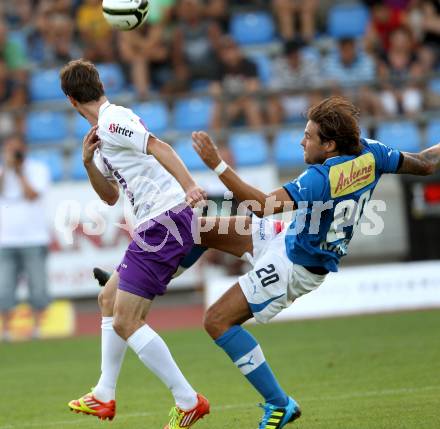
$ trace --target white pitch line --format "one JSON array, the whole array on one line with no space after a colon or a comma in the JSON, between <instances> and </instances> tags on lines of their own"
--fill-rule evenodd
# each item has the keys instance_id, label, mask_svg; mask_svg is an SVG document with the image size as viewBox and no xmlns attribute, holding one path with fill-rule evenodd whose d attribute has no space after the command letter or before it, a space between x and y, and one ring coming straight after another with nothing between
<instances>
[{"instance_id":1,"label":"white pitch line","mask_svg":"<svg viewBox=\"0 0 440 429\"><path fill-rule=\"evenodd\" d=\"M394 389L387 389L374 391L360 392L355 392L344 395L325 396L317 397L315 396L310 398L304 397L302 398L302 402L337 400L344 400L368 397L381 396L391 396L399 394L404 394L419 393L425 391L431 391L440 390L440 385L435 386L413 387ZM39 423L40 422L26 423L20 423L20 425L8 425L0 426L0 429L10 429L25 428L46 427L54 426L75 425L87 424L91 421L74 419L60 421ZM214 406L211 407L212 410L223 411L237 409L246 409L255 406L255 403L244 403L240 404L229 404ZM134 413L118 414L117 417L118 421L121 420L133 418L148 417L162 413L158 412L141 412L139 413Z\"/></svg>"}]
</instances>

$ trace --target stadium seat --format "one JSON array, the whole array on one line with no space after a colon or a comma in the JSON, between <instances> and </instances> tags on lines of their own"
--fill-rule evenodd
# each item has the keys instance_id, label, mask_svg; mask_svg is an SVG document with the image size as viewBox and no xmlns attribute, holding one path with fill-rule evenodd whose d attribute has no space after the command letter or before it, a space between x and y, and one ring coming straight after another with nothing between
<instances>
[{"instance_id":1,"label":"stadium seat","mask_svg":"<svg viewBox=\"0 0 440 429\"><path fill-rule=\"evenodd\" d=\"M33 71L30 77L29 88L30 97L31 101L63 100L65 96L60 86L59 71L58 69L51 69L47 70L39 70Z\"/></svg>"},{"instance_id":2,"label":"stadium seat","mask_svg":"<svg viewBox=\"0 0 440 429\"><path fill-rule=\"evenodd\" d=\"M426 145L429 147L440 142L440 120L434 120L430 122L429 122L427 126L426 133Z\"/></svg>"},{"instance_id":3,"label":"stadium seat","mask_svg":"<svg viewBox=\"0 0 440 429\"><path fill-rule=\"evenodd\" d=\"M173 146L173 147L182 160L190 171L204 170L208 169L204 163L198 155L192 146L192 142L191 138L182 139L177 141Z\"/></svg>"},{"instance_id":4,"label":"stadium seat","mask_svg":"<svg viewBox=\"0 0 440 429\"><path fill-rule=\"evenodd\" d=\"M29 156L32 160L33 159L37 160L46 164L50 171L52 181L59 181L63 179L64 173L64 169L63 156L59 150L47 150L43 151L39 150L40 151L32 151Z\"/></svg>"},{"instance_id":5,"label":"stadium seat","mask_svg":"<svg viewBox=\"0 0 440 429\"><path fill-rule=\"evenodd\" d=\"M275 35L275 28L272 16L266 12L250 12L248 13L239 13L232 16L230 28L231 33L236 42L242 45L262 44L274 41Z\"/></svg>"},{"instance_id":6,"label":"stadium seat","mask_svg":"<svg viewBox=\"0 0 440 429\"><path fill-rule=\"evenodd\" d=\"M429 81L429 90L437 94L438 95L440 95L440 78L435 78Z\"/></svg>"},{"instance_id":7,"label":"stadium seat","mask_svg":"<svg viewBox=\"0 0 440 429\"><path fill-rule=\"evenodd\" d=\"M187 131L191 131L203 129L207 129L209 126L211 121L213 109L213 100L207 97L202 98L186 98L177 100L174 107L173 117L174 127L179 130Z\"/></svg>"},{"instance_id":8,"label":"stadium seat","mask_svg":"<svg viewBox=\"0 0 440 429\"><path fill-rule=\"evenodd\" d=\"M68 137L67 120L65 114L61 112L41 111L34 111L27 114L26 131L26 138L29 144L48 143L62 143L62 141Z\"/></svg>"},{"instance_id":9,"label":"stadium seat","mask_svg":"<svg viewBox=\"0 0 440 429\"><path fill-rule=\"evenodd\" d=\"M334 38L340 38L349 37L356 38L362 36L365 32L369 19L369 13L367 8L360 4L340 4L332 7L329 12L327 20L327 30L330 36Z\"/></svg>"},{"instance_id":10,"label":"stadium seat","mask_svg":"<svg viewBox=\"0 0 440 429\"><path fill-rule=\"evenodd\" d=\"M303 149L300 144L304 136L304 130L300 129L289 129L280 131L276 136L274 140L274 155L275 161L278 167L284 168L298 166L302 166L304 163Z\"/></svg>"},{"instance_id":11,"label":"stadium seat","mask_svg":"<svg viewBox=\"0 0 440 429\"><path fill-rule=\"evenodd\" d=\"M88 177L85 169L83 164L82 153L82 148L77 148L73 153L71 157L71 169L70 174L71 172L71 178L74 180L86 180Z\"/></svg>"},{"instance_id":12,"label":"stadium seat","mask_svg":"<svg viewBox=\"0 0 440 429\"><path fill-rule=\"evenodd\" d=\"M89 122L79 114L75 113L74 114L73 122L74 132L73 134L75 138L82 140L89 130L90 130L91 126Z\"/></svg>"},{"instance_id":13,"label":"stadium seat","mask_svg":"<svg viewBox=\"0 0 440 429\"><path fill-rule=\"evenodd\" d=\"M252 54L247 57L256 64L257 68L258 76L261 82L264 86L268 85L269 81L270 81L272 64L271 59L266 55L262 53Z\"/></svg>"},{"instance_id":14,"label":"stadium seat","mask_svg":"<svg viewBox=\"0 0 440 429\"><path fill-rule=\"evenodd\" d=\"M154 101L152 102L148 102L137 104L132 107L133 111L142 119L148 129L154 133L160 133L165 132L167 128L169 123L169 114L167 106L161 101Z\"/></svg>"},{"instance_id":15,"label":"stadium seat","mask_svg":"<svg viewBox=\"0 0 440 429\"><path fill-rule=\"evenodd\" d=\"M419 130L416 124L410 121L403 121L399 122L385 122L380 124L377 130L376 136L378 141L386 145L403 151L414 152L419 151L421 144Z\"/></svg>"},{"instance_id":16,"label":"stadium seat","mask_svg":"<svg viewBox=\"0 0 440 429\"><path fill-rule=\"evenodd\" d=\"M125 85L125 81L124 76L121 69L118 64L101 64L97 65L97 68L106 93L106 95L114 95L119 93L123 90Z\"/></svg>"},{"instance_id":17,"label":"stadium seat","mask_svg":"<svg viewBox=\"0 0 440 429\"><path fill-rule=\"evenodd\" d=\"M264 164L270 162L269 155L268 143L264 135L257 132L248 132L246 133L237 133L232 135L229 140L229 146L232 152L234 160L237 166L251 166Z\"/></svg>"}]
</instances>

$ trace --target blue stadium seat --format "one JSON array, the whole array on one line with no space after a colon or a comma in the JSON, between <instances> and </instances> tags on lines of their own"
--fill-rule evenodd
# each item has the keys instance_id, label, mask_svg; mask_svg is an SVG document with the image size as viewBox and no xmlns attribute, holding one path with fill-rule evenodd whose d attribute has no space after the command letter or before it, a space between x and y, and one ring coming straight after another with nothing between
<instances>
[{"instance_id":1,"label":"blue stadium seat","mask_svg":"<svg viewBox=\"0 0 440 429\"><path fill-rule=\"evenodd\" d=\"M71 159L71 178L74 180L86 180L88 177L85 169L83 164L82 155L82 148L77 148L73 153Z\"/></svg>"},{"instance_id":2,"label":"blue stadium seat","mask_svg":"<svg viewBox=\"0 0 440 429\"><path fill-rule=\"evenodd\" d=\"M204 163L198 155L192 146L192 142L191 138L182 139L177 141L173 146L174 149L180 157L190 171L209 170Z\"/></svg>"},{"instance_id":3,"label":"blue stadium seat","mask_svg":"<svg viewBox=\"0 0 440 429\"><path fill-rule=\"evenodd\" d=\"M430 90L438 95L440 95L440 78L435 78L429 81L429 88Z\"/></svg>"},{"instance_id":4,"label":"blue stadium seat","mask_svg":"<svg viewBox=\"0 0 440 429\"><path fill-rule=\"evenodd\" d=\"M403 121L397 122L385 122L380 124L377 130L376 137L378 141L386 145L403 151L416 152L420 150L421 142L419 130L416 124L410 121Z\"/></svg>"},{"instance_id":5,"label":"blue stadium seat","mask_svg":"<svg viewBox=\"0 0 440 429\"><path fill-rule=\"evenodd\" d=\"M266 12L250 12L248 13L239 13L232 16L230 28L231 33L236 42L242 45L262 44L272 42L275 37L275 28L272 16Z\"/></svg>"},{"instance_id":6,"label":"blue stadium seat","mask_svg":"<svg viewBox=\"0 0 440 429\"><path fill-rule=\"evenodd\" d=\"M155 101L151 102L147 102L138 104L132 107L133 111L142 119L148 129L154 133L160 133L165 132L167 128L169 123L169 114L167 106L163 102L159 101Z\"/></svg>"},{"instance_id":7,"label":"blue stadium seat","mask_svg":"<svg viewBox=\"0 0 440 429\"><path fill-rule=\"evenodd\" d=\"M262 53L252 54L247 57L256 64L259 78L263 85L265 86L269 83L271 75L272 62L268 56Z\"/></svg>"},{"instance_id":8,"label":"blue stadium seat","mask_svg":"<svg viewBox=\"0 0 440 429\"><path fill-rule=\"evenodd\" d=\"M30 77L29 90L31 102L32 101L63 100L65 96L60 86L59 71L58 69L50 69L48 70L37 70L33 72Z\"/></svg>"},{"instance_id":9,"label":"blue stadium seat","mask_svg":"<svg viewBox=\"0 0 440 429\"><path fill-rule=\"evenodd\" d=\"M327 20L327 30L330 36L334 38L338 38L351 37L356 38L362 36L365 32L369 19L369 13L368 8L360 4L340 4L332 7L329 12Z\"/></svg>"},{"instance_id":10,"label":"blue stadium seat","mask_svg":"<svg viewBox=\"0 0 440 429\"><path fill-rule=\"evenodd\" d=\"M430 122L429 121L426 131L426 143L428 147L429 147L440 142L440 120L434 120Z\"/></svg>"},{"instance_id":11,"label":"blue stadium seat","mask_svg":"<svg viewBox=\"0 0 440 429\"><path fill-rule=\"evenodd\" d=\"M82 140L86 134L87 134L91 127L90 123L84 118L79 114L74 113L74 137L78 139Z\"/></svg>"},{"instance_id":12,"label":"blue stadium seat","mask_svg":"<svg viewBox=\"0 0 440 429\"><path fill-rule=\"evenodd\" d=\"M211 121L213 109L213 100L207 97L202 98L190 98L180 99L176 101L174 108L173 122L176 129L186 131L191 131L203 129L207 129L209 126Z\"/></svg>"},{"instance_id":13,"label":"blue stadium seat","mask_svg":"<svg viewBox=\"0 0 440 429\"><path fill-rule=\"evenodd\" d=\"M289 129L280 131L276 136L274 140L274 157L277 165L282 168L304 165L304 160L303 149L300 143L304 136L304 129Z\"/></svg>"},{"instance_id":14,"label":"blue stadium seat","mask_svg":"<svg viewBox=\"0 0 440 429\"><path fill-rule=\"evenodd\" d=\"M97 65L98 73L99 71L100 78L103 83L106 95L114 95L119 93L123 90L125 85L125 81L124 76L121 69L119 65L111 63L106 64L101 64Z\"/></svg>"},{"instance_id":15,"label":"blue stadium seat","mask_svg":"<svg viewBox=\"0 0 440 429\"><path fill-rule=\"evenodd\" d=\"M41 111L34 111L27 114L26 131L26 139L31 144L56 142L60 143L68 137L67 124L67 120L65 114L61 112Z\"/></svg>"},{"instance_id":16,"label":"blue stadium seat","mask_svg":"<svg viewBox=\"0 0 440 429\"><path fill-rule=\"evenodd\" d=\"M237 166L251 166L264 164L270 162L268 144L265 136L257 132L249 132L245 133L237 133L232 135L229 140L229 146L232 152L235 162Z\"/></svg>"},{"instance_id":17,"label":"blue stadium seat","mask_svg":"<svg viewBox=\"0 0 440 429\"><path fill-rule=\"evenodd\" d=\"M33 159L37 160L46 164L50 171L51 175L51 179L54 181L58 181L62 180L64 175L64 171L63 156L59 150L47 150L43 151L39 150L40 151L32 151L29 156L32 160Z\"/></svg>"}]
</instances>

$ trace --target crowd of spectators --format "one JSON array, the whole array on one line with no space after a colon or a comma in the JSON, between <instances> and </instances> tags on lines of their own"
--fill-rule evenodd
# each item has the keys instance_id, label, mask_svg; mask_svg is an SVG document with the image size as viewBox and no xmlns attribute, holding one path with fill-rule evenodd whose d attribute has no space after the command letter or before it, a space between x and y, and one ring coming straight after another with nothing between
<instances>
[{"instance_id":1,"label":"crowd of spectators","mask_svg":"<svg viewBox=\"0 0 440 429\"><path fill-rule=\"evenodd\" d=\"M211 123L213 130L242 124L256 129L264 125L275 125L298 119L311 103L330 93L340 93L354 100L365 115L381 118L403 115L411 117L426 108L437 107L438 100L427 91L427 76L438 70L440 55L440 2L433 0L413 0L363 1L370 10L370 20L365 34L361 39L347 38L329 40L322 17L332 4L342 2L285 0L152 0L148 23L137 30L126 32L114 32L103 19L100 0L16 0L0 3L0 127L3 132L23 127L23 112L29 104L27 88L30 74L35 69L60 67L72 58L84 57L96 63L117 63L122 67L127 85L136 100L147 100L153 95L173 96L197 89L217 97ZM277 27L277 49L267 49L271 62L267 81L263 82L256 63L248 51L230 37L230 18L233 11L241 8L261 8L271 12Z\"/></svg>"}]
</instances>

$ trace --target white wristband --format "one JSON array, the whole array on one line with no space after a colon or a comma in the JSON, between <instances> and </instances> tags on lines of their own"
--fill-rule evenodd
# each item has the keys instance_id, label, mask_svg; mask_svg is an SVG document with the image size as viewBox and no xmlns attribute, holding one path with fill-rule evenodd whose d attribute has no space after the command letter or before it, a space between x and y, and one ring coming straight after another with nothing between
<instances>
[{"instance_id":1,"label":"white wristband","mask_svg":"<svg viewBox=\"0 0 440 429\"><path fill-rule=\"evenodd\" d=\"M219 176L224 173L227 168L228 168L228 165L223 159L217 166L214 170L215 173Z\"/></svg>"}]
</instances>

